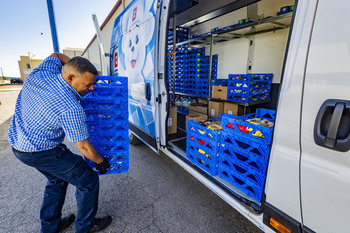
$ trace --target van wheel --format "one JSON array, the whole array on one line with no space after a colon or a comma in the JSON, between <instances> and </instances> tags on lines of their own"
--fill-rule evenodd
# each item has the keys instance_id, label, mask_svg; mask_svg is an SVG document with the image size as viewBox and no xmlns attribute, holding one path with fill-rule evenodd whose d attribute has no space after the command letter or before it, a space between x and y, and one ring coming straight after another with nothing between
<instances>
[{"instance_id":1,"label":"van wheel","mask_svg":"<svg viewBox=\"0 0 350 233\"><path fill-rule=\"evenodd\" d=\"M132 133L129 132L129 143L134 146L136 146L142 144L142 141L138 138Z\"/></svg>"}]
</instances>

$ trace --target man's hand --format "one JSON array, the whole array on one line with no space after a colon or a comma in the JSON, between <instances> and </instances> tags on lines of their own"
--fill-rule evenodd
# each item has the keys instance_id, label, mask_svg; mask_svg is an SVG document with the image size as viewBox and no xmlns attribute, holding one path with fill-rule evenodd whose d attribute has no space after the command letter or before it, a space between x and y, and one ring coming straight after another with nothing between
<instances>
[{"instance_id":1,"label":"man's hand","mask_svg":"<svg viewBox=\"0 0 350 233\"><path fill-rule=\"evenodd\" d=\"M97 164L96 168L100 173L101 174L105 174L110 166L108 161L107 157L103 157L103 159L104 159L102 163Z\"/></svg>"},{"instance_id":2,"label":"man's hand","mask_svg":"<svg viewBox=\"0 0 350 233\"><path fill-rule=\"evenodd\" d=\"M70 61L70 57L67 56L63 54L55 52L55 53L52 54L48 57L55 57L59 58L63 66L64 64L65 66L65 62L66 64L69 59Z\"/></svg>"}]
</instances>

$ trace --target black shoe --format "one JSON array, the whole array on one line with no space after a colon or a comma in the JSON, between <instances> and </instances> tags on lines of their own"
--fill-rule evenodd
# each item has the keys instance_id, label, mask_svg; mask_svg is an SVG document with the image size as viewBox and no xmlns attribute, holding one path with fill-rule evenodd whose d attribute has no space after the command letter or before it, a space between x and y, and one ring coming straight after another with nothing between
<instances>
[{"instance_id":1,"label":"black shoe","mask_svg":"<svg viewBox=\"0 0 350 233\"><path fill-rule=\"evenodd\" d=\"M88 233L98 232L103 230L107 228L112 222L112 217L108 215L102 218L95 218L94 224L93 226Z\"/></svg>"},{"instance_id":2,"label":"black shoe","mask_svg":"<svg viewBox=\"0 0 350 233\"><path fill-rule=\"evenodd\" d=\"M74 214L70 214L68 215L62 219L56 231L54 232L57 233L69 227L75 220L75 216Z\"/></svg>"}]
</instances>

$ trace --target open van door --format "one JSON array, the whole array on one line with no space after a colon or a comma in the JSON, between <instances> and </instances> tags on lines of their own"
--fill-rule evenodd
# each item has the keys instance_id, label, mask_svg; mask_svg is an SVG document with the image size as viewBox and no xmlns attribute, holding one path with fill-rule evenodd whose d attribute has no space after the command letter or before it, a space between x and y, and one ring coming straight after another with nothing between
<instances>
[{"instance_id":1,"label":"open van door","mask_svg":"<svg viewBox=\"0 0 350 233\"><path fill-rule=\"evenodd\" d=\"M128 77L129 115L129 129L139 138L145 143L158 152L157 139L159 134L159 130L157 125L158 119L156 112L158 111L158 107L156 103L156 96L158 96L157 85L155 81L157 75L155 70L156 58L155 54L157 33L156 32L156 18L157 0L134 0L128 6L117 18L114 25L111 42L111 68L114 63L114 73L118 72L118 75Z\"/></svg>"},{"instance_id":2,"label":"open van door","mask_svg":"<svg viewBox=\"0 0 350 233\"><path fill-rule=\"evenodd\" d=\"M347 13L348 5L347 1L328 1L322 0L318 3L310 45L305 78L302 113L301 138L301 150L302 148L300 177L301 183L301 201L303 221L303 225L316 232L349 232L350 186L350 126L349 122L350 116L350 96L349 92L350 82L350 56L349 52L350 42L350 31L340 26L334 26L332 19L337 18L338 22L348 22Z\"/></svg>"}]
</instances>

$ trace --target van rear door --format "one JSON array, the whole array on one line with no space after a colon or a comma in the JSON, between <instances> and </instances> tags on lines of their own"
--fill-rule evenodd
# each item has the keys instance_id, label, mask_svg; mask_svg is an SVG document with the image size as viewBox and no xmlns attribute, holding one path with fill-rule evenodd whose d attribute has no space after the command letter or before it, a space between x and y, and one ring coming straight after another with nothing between
<instances>
[{"instance_id":1,"label":"van rear door","mask_svg":"<svg viewBox=\"0 0 350 233\"><path fill-rule=\"evenodd\" d=\"M136 0L131 2L128 6L115 21L111 43L112 60L110 66L114 66L119 75L128 77L129 83L128 87L129 101L129 129L144 142L150 146L158 152L158 148L156 139L159 134L155 122L157 122L156 116L157 108L155 101L157 95L157 89L154 81L156 76L155 67L155 43L157 34L156 31L156 9L157 1L140 0Z\"/></svg>"},{"instance_id":2,"label":"van rear door","mask_svg":"<svg viewBox=\"0 0 350 233\"><path fill-rule=\"evenodd\" d=\"M350 32L346 27L348 20L347 16L350 5L349 1L333 1L319 0L310 44L305 78L301 130L301 203L303 222L305 226L317 232L349 232L350 186L350 154L349 150L350 116Z\"/></svg>"}]
</instances>

